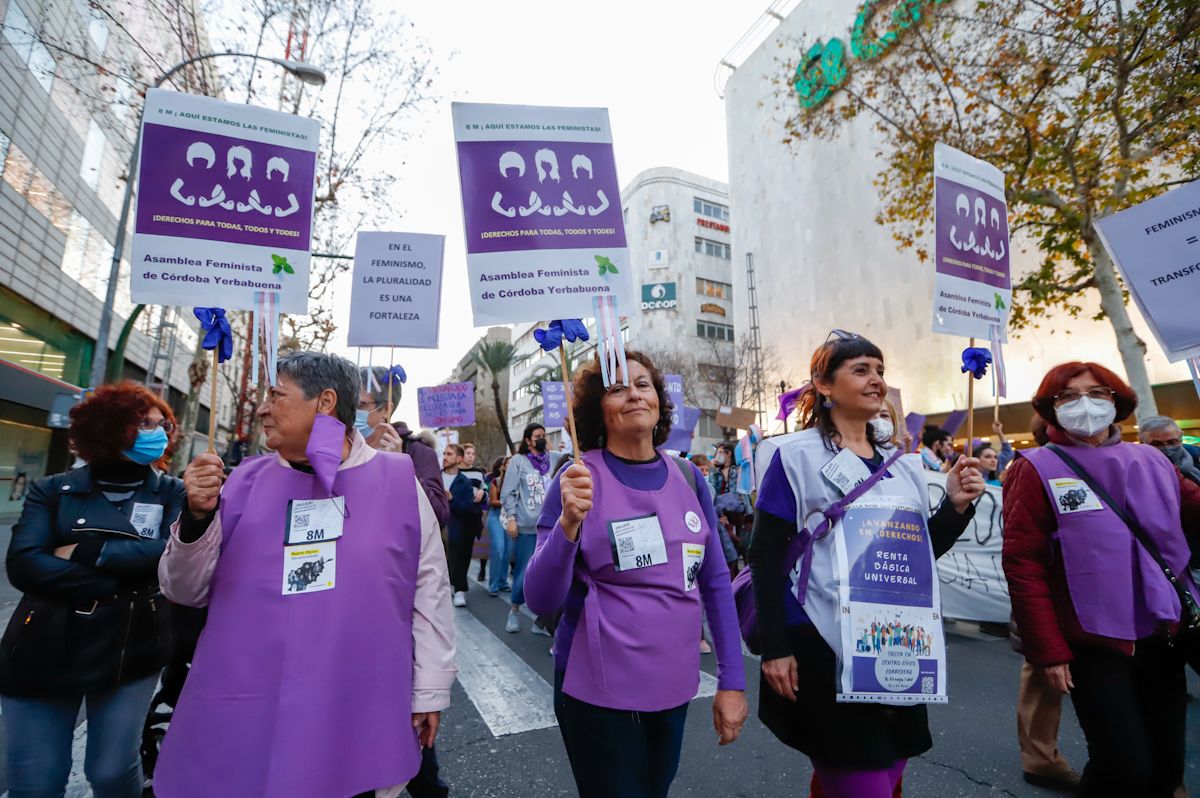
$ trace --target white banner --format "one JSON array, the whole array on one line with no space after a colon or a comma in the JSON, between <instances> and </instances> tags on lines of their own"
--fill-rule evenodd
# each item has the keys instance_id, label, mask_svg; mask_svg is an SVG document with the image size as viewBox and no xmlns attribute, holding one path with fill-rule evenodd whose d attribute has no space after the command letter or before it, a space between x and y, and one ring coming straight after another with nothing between
<instances>
[{"instance_id":1,"label":"white banner","mask_svg":"<svg viewBox=\"0 0 1200 798\"><path fill-rule=\"evenodd\" d=\"M1011 611L1008 587L1001 563L1003 535L1001 488L988 485L985 493L977 502L974 517L952 549L937 561L941 590L942 612L945 617L964 620L1009 623ZM931 509L936 510L946 495L946 474L926 471Z\"/></svg>"},{"instance_id":2,"label":"white banner","mask_svg":"<svg viewBox=\"0 0 1200 798\"><path fill-rule=\"evenodd\" d=\"M1200 181L1195 181L1096 222L1102 240L1120 271L1134 299L1169 361L1176 362L1200 356L1200 317L1197 313L1196 298L1200 296Z\"/></svg>"},{"instance_id":3,"label":"white banner","mask_svg":"<svg viewBox=\"0 0 1200 798\"><path fill-rule=\"evenodd\" d=\"M444 236L412 233L359 232L355 249L347 344L351 346L399 346L413 348L438 348L440 298L444 243Z\"/></svg>"}]
</instances>

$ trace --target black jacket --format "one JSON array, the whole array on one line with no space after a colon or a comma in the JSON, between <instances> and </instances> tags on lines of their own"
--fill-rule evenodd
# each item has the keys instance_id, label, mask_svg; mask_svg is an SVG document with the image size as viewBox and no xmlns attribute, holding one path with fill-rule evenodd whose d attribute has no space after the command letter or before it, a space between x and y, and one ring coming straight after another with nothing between
<instances>
[{"instance_id":1,"label":"black jacket","mask_svg":"<svg viewBox=\"0 0 1200 798\"><path fill-rule=\"evenodd\" d=\"M182 480L152 470L132 497L117 505L107 499L93 482L90 466L70 472L46 477L33 483L25 499L22 514L13 531L6 562L10 583L21 592L88 601L112 596L156 584L157 565L168 539L170 526L178 517L186 502ZM156 538L141 538L128 519L136 503L163 506L162 517ZM78 544L69 561L54 555L56 547Z\"/></svg>"},{"instance_id":2,"label":"black jacket","mask_svg":"<svg viewBox=\"0 0 1200 798\"><path fill-rule=\"evenodd\" d=\"M124 485L143 479L128 499L114 504L103 493L90 467L37 480L28 492L20 520L15 526L7 558L9 581L24 593L0 642L0 695L50 697L107 689L156 673L168 659L171 647L170 610L157 585L157 568L171 525L179 516L186 498L181 480L124 464ZM57 547L76 544L70 560L54 555ZM137 511L137 526L129 517Z\"/></svg>"}]
</instances>

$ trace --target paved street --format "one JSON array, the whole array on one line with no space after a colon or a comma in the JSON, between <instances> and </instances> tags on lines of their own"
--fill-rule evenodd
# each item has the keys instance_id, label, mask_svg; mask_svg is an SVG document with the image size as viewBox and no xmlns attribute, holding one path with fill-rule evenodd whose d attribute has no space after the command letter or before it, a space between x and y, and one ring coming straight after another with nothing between
<instances>
[{"instance_id":1,"label":"paved street","mask_svg":"<svg viewBox=\"0 0 1200 798\"><path fill-rule=\"evenodd\" d=\"M460 660L488 658L501 647L504 653L489 665L486 676L463 679L471 689L456 685L451 709L444 715L439 750L444 776L458 795L480 798L575 795L558 728L540 728L496 737L491 729L533 717L544 718L550 702L553 668L547 638L530 635L525 617L521 634L505 634L506 594L493 599L473 580L467 609L455 611L466 623L459 622ZM968 630L950 635L950 704L930 709L935 749L910 764L905 777L905 795L913 797L1052 796L1056 793L1030 787L1021 778L1013 718L1020 659L1003 640ZM742 738L732 746L721 748L715 744L708 698L692 701L685 737L682 763L672 796L806 796L811 771L804 757L780 744L754 717L747 724ZM1070 762L1081 768L1085 760L1085 747L1068 700L1065 705L1060 746ZM522 686L502 700L490 694L481 699L473 682L491 677ZM1200 701L1190 703L1188 751L1200 752ZM1200 795L1200 753L1190 760L1187 783L1193 795ZM757 679L752 680L749 698L753 714L757 705ZM530 691L528 678L517 675L531 671L542 681ZM1200 679L1189 673L1191 693L1200 696ZM758 660L745 657L747 674L757 674ZM704 656L704 669L715 675L715 659Z\"/></svg>"},{"instance_id":2,"label":"paved street","mask_svg":"<svg viewBox=\"0 0 1200 798\"><path fill-rule=\"evenodd\" d=\"M520 635L504 632L508 593L493 599L472 579L468 608L456 610L462 676L453 691L452 707L444 715L438 750L445 778L452 786L452 795L474 798L537 798L574 795L570 772L552 712L553 663L549 651L550 639L529 634L530 619L523 615ZM930 709L935 748L910 764L905 777L905 794L911 798L958 798L992 796L1054 796L1053 792L1033 788L1022 781L1015 741L1013 714L1020 660L1006 642L964 627L961 633L950 633L950 704ZM804 757L778 743L753 716L738 743L722 749L715 744L709 699L715 686L715 659L706 655L700 698L691 702L681 767L672 796L806 796L811 771ZM1200 794L1200 701L1190 702L1188 748L1192 754L1186 780L1192 795ZM1065 706L1060 746L1070 762L1081 767L1086 758L1083 742L1068 701ZM82 758L77 756L68 798L90 796L81 775ZM5 580L0 586L0 620L6 622L16 598ZM753 715L757 702L758 679L752 679L749 696ZM1200 678L1189 672L1190 692L1200 697ZM748 655L744 661L748 674L757 674L758 661ZM77 732L77 754L82 754L83 722ZM6 789L0 747L0 794ZM5 548L10 528L0 525Z\"/></svg>"}]
</instances>

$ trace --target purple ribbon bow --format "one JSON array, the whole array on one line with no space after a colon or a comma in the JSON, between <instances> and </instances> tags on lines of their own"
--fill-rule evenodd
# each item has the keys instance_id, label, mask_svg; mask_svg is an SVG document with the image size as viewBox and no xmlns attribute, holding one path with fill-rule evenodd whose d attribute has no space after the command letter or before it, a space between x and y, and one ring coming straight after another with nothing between
<instances>
[{"instance_id":1,"label":"purple ribbon bow","mask_svg":"<svg viewBox=\"0 0 1200 798\"><path fill-rule=\"evenodd\" d=\"M789 417L801 397L813 387L810 382L800 387L786 392L779 396L780 411L777 415L777 420L784 420Z\"/></svg>"},{"instance_id":2,"label":"purple ribbon bow","mask_svg":"<svg viewBox=\"0 0 1200 798\"><path fill-rule=\"evenodd\" d=\"M982 379L986 374L988 365L992 362L992 356L988 348L970 347L965 349L962 354L963 364L961 371L965 373L970 372L976 380Z\"/></svg>"},{"instance_id":3,"label":"purple ribbon bow","mask_svg":"<svg viewBox=\"0 0 1200 798\"><path fill-rule=\"evenodd\" d=\"M577 340L589 340L589 334L586 327L580 319L563 319L561 320L552 320L546 329L539 328L534 330L534 337L543 350L549 352L558 348L564 338L569 342L573 342Z\"/></svg>"},{"instance_id":4,"label":"purple ribbon bow","mask_svg":"<svg viewBox=\"0 0 1200 798\"><path fill-rule=\"evenodd\" d=\"M194 314L199 321L204 332L204 336L201 345L203 349L209 350L218 349L218 362L224 362L232 357L233 349L233 338L231 328L226 317L226 312L223 308L215 307L208 308L198 307L193 309Z\"/></svg>"},{"instance_id":5,"label":"purple ribbon bow","mask_svg":"<svg viewBox=\"0 0 1200 798\"><path fill-rule=\"evenodd\" d=\"M388 369L386 379L386 384L390 385L394 382L398 382L402 384L406 383L407 376L405 371L401 365L393 365Z\"/></svg>"}]
</instances>

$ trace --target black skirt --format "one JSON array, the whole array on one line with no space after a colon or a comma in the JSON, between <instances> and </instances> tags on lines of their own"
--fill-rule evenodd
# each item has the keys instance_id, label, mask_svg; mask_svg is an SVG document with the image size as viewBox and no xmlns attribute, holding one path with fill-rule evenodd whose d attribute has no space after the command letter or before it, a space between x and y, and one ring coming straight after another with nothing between
<instances>
[{"instance_id":1,"label":"black skirt","mask_svg":"<svg viewBox=\"0 0 1200 798\"><path fill-rule=\"evenodd\" d=\"M793 653L797 661L799 689L796 703L777 695L763 676L760 685L759 718L781 742L822 763L837 767L870 770L887 768L898 760L917 756L932 748L926 706L922 704L903 706L863 703L836 703L836 660L833 652L814 626L804 625L787 629Z\"/></svg>"}]
</instances>

